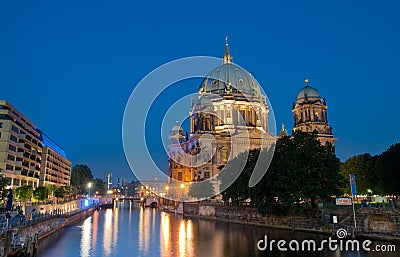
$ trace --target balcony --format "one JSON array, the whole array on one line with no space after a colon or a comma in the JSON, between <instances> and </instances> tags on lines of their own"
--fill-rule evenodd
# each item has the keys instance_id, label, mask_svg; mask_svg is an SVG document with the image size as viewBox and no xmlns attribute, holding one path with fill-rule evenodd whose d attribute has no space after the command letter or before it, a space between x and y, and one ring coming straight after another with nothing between
<instances>
[{"instance_id":1,"label":"balcony","mask_svg":"<svg viewBox=\"0 0 400 257\"><path fill-rule=\"evenodd\" d=\"M10 111L6 109L0 109L0 114L7 115L9 115Z\"/></svg>"},{"instance_id":2,"label":"balcony","mask_svg":"<svg viewBox=\"0 0 400 257\"><path fill-rule=\"evenodd\" d=\"M20 149L22 149L20 148L25 149L30 151L31 150L30 146L24 143L18 143L18 146Z\"/></svg>"}]
</instances>

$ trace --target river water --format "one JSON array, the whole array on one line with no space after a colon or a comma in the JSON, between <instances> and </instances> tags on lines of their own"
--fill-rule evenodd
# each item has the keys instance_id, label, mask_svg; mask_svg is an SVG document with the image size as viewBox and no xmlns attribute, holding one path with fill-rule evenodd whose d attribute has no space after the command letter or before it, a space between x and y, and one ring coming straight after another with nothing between
<instances>
[{"instance_id":1,"label":"river water","mask_svg":"<svg viewBox=\"0 0 400 257\"><path fill-rule=\"evenodd\" d=\"M318 242L329 237L316 234L297 232L293 233L290 231L248 226L218 221L205 220L194 218L184 218L180 215L171 214L149 208L134 208L130 202L118 203L118 208L96 211L93 215L78 223L58 231L40 242L38 253L39 257L116 256L120 257L127 256L177 256L181 257L202 256L207 257L230 256L351 256L359 257L368 256L400 256L400 245L396 245L396 252L337 251L331 251L327 246L321 251L316 252L296 251L279 251L276 245L263 251L257 250L257 242L267 236L268 244L272 239L289 241L285 246L287 248L290 240L300 241L304 239L311 240ZM373 249L376 244L388 245L393 243L385 242L375 242L369 247Z\"/></svg>"}]
</instances>

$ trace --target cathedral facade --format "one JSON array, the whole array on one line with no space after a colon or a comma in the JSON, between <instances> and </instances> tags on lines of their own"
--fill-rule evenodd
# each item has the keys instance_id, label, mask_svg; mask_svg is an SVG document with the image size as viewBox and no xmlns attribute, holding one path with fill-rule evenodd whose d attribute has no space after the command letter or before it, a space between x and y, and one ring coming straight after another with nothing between
<instances>
[{"instance_id":1,"label":"cathedral facade","mask_svg":"<svg viewBox=\"0 0 400 257\"><path fill-rule=\"evenodd\" d=\"M222 60L222 65L209 72L200 85L190 108L190 134L185 134L183 129L177 122L173 127L169 136L170 143L168 147L168 172L170 195L187 194L188 188L185 183L207 180L217 175L228 161L242 152L254 149L268 148L275 142L276 138L270 134L268 123L269 110L266 100L258 83L247 71L233 63L228 44L226 43L225 53ZM293 132L297 131L312 132L317 131L319 140L324 144L328 142L334 143L335 139L332 134L332 129L328 123L326 100L322 98L316 89L308 85L308 80L306 80L306 86L300 90L297 96L296 103L293 103L294 127ZM283 126L283 131L287 134Z\"/></svg>"}]
</instances>

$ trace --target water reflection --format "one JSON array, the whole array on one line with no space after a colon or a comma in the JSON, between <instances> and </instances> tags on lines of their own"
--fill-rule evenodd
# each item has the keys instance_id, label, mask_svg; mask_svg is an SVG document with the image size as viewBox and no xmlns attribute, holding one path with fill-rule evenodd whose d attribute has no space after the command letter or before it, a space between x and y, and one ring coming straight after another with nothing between
<instances>
[{"instance_id":1,"label":"water reflection","mask_svg":"<svg viewBox=\"0 0 400 257\"><path fill-rule=\"evenodd\" d=\"M91 245L91 241L92 217L89 217L83 222L82 227L82 233L80 246L80 256L84 257L88 257L90 253L91 248L90 243Z\"/></svg>"},{"instance_id":2,"label":"water reflection","mask_svg":"<svg viewBox=\"0 0 400 257\"><path fill-rule=\"evenodd\" d=\"M103 237L104 235L103 242L103 253L104 251L105 255L109 255L110 253L111 244L112 238L112 211L111 209L107 209L105 212L104 216L104 222L103 226L104 228L104 232Z\"/></svg>"},{"instance_id":3,"label":"water reflection","mask_svg":"<svg viewBox=\"0 0 400 257\"><path fill-rule=\"evenodd\" d=\"M93 223L92 228L93 226L92 239L92 249L96 249L96 245L98 238L97 240L98 226L98 218L99 214L98 212L94 212L92 218L93 216Z\"/></svg>"},{"instance_id":4,"label":"water reflection","mask_svg":"<svg viewBox=\"0 0 400 257\"><path fill-rule=\"evenodd\" d=\"M236 224L189 218L185 218L181 216L158 211L150 208L144 209L127 203L118 205L119 208L103 210L94 213L92 217L87 218L79 224L74 225L52 235L44 240L40 241L38 256L50 257L101 256L113 257L118 256L172 256L185 257L204 256L208 257L233 256L310 256L310 252L280 252L276 250L269 252L259 252L256 247L257 241L267 234L269 239L283 239L290 240L295 238L299 240L308 239L320 240L326 236L298 232L294 234L290 231L278 230L256 227L250 227ZM376 256L398 256L394 253L381 255L375 253L357 252L323 251L315 254L314 256L336 257L341 256L355 257Z\"/></svg>"},{"instance_id":5,"label":"water reflection","mask_svg":"<svg viewBox=\"0 0 400 257\"><path fill-rule=\"evenodd\" d=\"M160 239L160 244L161 256L170 256L167 254L163 254L165 253L169 253L171 252L171 248L170 231L171 230L170 225L170 214L163 212L161 213L160 230L160 234L161 232Z\"/></svg>"}]
</instances>

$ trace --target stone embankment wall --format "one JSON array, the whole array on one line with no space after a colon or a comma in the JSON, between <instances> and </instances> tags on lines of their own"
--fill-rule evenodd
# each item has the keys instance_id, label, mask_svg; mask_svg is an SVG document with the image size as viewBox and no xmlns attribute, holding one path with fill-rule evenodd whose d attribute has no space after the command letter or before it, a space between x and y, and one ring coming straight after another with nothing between
<instances>
[{"instance_id":1,"label":"stone embankment wall","mask_svg":"<svg viewBox=\"0 0 400 257\"><path fill-rule=\"evenodd\" d=\"M33 251L35 239L40 240L54 232L60 229L73 223L83 219L91 215L95 209L95 207L89 207L75 212L68 215L61 215L50 218L27 226L10 229L4 234L0 235L0 257L5 256L11 253L12 249L12 237L18 236L18 238L25 238L26 244L30 245L31 249L26 249L31 255Z\"/></svg>"},{"instance_id":2,"label":"stone embankment wall","mask_svg":"<svg viewBox=\"0 0 400 257\"><path fill-rule=\"evenodd\" d=\"M185 203L183 212L185 215L217 220L247 224L261 226L304 231L309 231L327 233L332 233L333 226L332 221L332 216L337 216L339 223L336 227L343 227L349 229L354 223L352 210L342 209L330 209L319 210L308 214L293 216L281 216L271 215L263 216L258 212L256 208L237 206L218 205L198 203ZM400 210L391 208L362 208L356 211L356 217L357 221L358 233L365 234L373 233L400 236Z\"/></svg>"},{"instance_id":3,"label":"stone embankment wall","mask_svg":"<svg viewBox=\"0 0 400 257\"><path fill-rule=\"evenodd\" d=\"M332 228L331 226L322 226L321 221L321 213L317 212L314 216L307 215L297 216L280 216L272 215L264 216L258 212L257 208L238 206L213 205L190 203L185 203L184 208L184 214L186 215L217 220L232 222L262 226L298 230L308 230L325 232L330 233Z\"/></svg>"}]
</instances>

